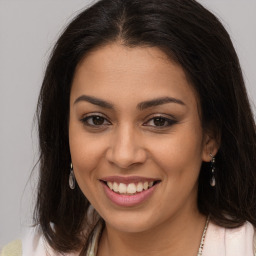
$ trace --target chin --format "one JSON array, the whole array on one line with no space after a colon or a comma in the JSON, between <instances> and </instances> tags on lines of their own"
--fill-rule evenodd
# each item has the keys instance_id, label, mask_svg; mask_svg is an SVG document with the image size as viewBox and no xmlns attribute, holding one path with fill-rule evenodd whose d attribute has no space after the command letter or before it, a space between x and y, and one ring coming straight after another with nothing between
<instances>
[{"instance_id":1,"label":"chin","mask_svg":"<svg viewBox=\"0 0 256 256\"><path fill-rule=\"evenodd\" d=\"M106 223L106 225L108 225L117 230L120 232L127 233L141 233L146 231L151 228L148 225L148 223L136 222L129 221L131 222L126 221L118 222L117 224L116 220L114 223Z\"/></svg>"},{"instance_id":2,"label":"chin","mask_svg":"<svg viewBox=\"0 0 256 256\"><path fill-rule=\"evenodd\" d=\"M146 217L145 214L134 213L128 212L121 212L118 214L112 214L109 218L105 218L106 225L120 232L129 233L139 233L147 231L153 228L154 224L154 218L152 218L148 213ZM156 225L158 224L160 223L156 223Z\"/></svg>"}]
</instances>

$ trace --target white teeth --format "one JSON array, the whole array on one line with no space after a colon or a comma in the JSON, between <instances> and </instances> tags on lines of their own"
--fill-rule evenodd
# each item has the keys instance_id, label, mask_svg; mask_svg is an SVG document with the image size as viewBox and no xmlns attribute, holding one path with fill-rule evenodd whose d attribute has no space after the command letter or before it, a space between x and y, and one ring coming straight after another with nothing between
<instances>
[{"instance_id":1,"label":"white teeth","mask_svg":"<svg viewBox=\"0 0 256 256\"><path fill-rule=\"evenodd\" d=\"M113 186L111 182L107 182L108 187L112 190L113 188Z\"/></svg>"},{"instance_id":2,"label":"white teeth","mask_svg":"<svg viewBox=\"0 0 256 256\"><path fill-rule=\"evenodd\" d=\"M141 192L144 190L146 190L152 187L154 183L152 182L154 181L148 182L139 182L137 185L134 183L127 184L127 185L123 183L118 184L117 182L112 182L108 181L107 184L108 187L112 190L117 193L124 194L134 194L137 192Z\"/></svg>"},{"instance_id":3,"label":"white teeth","mask_svg":"<svg viewBox=\"0 0 256 256\"><path fill-rule=\"evenodd\" d=\"M119 185L119 193L125 194L126 192L127 194L127 186L125 184L121 183Z\"/></svg>"},{"instance_id":4,"label":"white teeth","mask_svg":"<svg viewBox=\"0 0 256 256\"><path fill-rule=\"evenodd\" d=\"M144 190L148 189L148 182L144 182L143 186Z\"/></svg>"},{"instance_id":5,"label":"white teeth","mask_svg":"<svg viewBox=\"0 0 256 256\"><path fill-rule=\"evenodd\" d=\"M118 192L119 188L118 184L115 182L113 184L113 190L116 192Z\"/></svg>"},{"instance_id":6,"label":"white teeth","mask_svg":"<svg viewBox=\"0 0 256 256\"><path fill-rule=\"evenodd\" d=\"M137 185L137 192L139 192L143 191L143 186L142 182L139 182Z\"/></svg>"},{"instance_id":7,"label":"white teeth","mask_svg":"<svg viewBox=\"0 0 256 256\"><path fill-rule=\"evenodd\" d=\"M131 194L136 193L136 187L134 183L130 183L132 184L128 184L127 189L127 193Z\"/></svg>"}]
</instances>

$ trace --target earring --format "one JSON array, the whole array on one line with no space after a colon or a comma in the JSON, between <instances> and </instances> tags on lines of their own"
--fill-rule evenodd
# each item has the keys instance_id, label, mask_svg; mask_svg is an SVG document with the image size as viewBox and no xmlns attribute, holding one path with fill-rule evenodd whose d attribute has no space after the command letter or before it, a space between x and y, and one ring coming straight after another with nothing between
<instances>
[{"instance_id":1,"label":"earring","mask_svg":"<svg viewBox=\"0 0 256 256\"><path fill-rule=\"evenodd\" d=\"M69 183L70 190L71 188L73 190L75 187L75 178L73 168L72 162L70 165Z\"/></svg>"},{"instance_id":2,"label":"earring","mask_svg":"<svg viewBox=\"0 0 256 256\"><path fill-rule=\"evenodd\" d=\"M215 176L215 158L210 152L211 159L212 157L211 162L211 168L212 176L210 181L210 185L213 187L215 187L216 183Z\"/></svg>"}]
</instances>

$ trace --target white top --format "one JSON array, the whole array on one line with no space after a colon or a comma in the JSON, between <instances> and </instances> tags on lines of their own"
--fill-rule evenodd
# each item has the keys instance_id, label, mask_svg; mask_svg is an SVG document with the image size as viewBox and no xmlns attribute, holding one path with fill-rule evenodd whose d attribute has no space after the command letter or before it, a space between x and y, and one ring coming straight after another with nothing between
<instances>
[{"instance_id":1,"label":"white top","mask_svg":"<svg viewBox=\"0 0 256 256\"><path fill-rule=\"evenodd\" d=\"M256 236L255 229L251 223L247 222L242 226L238 228L232 229L227 229L216 225L210 222L208 228L205 239L205 243L203 252L203 256L256 256Z\"/></svg>"},{"instance_id":2,"label":"white top","mask_svg":"<svg viewBox=\"0 0 256 256\"><path fill-rule=\"evenodd\" d=\"M251 223L247 222L242 226L238 228L232 229L227 229L216 225L210 222L208 228L205 239L204 247L202 256L256 256L256 233L255 229ZM14 250L9 250L12 248L3 249L1 256L10 256L14 255L31 256L59 256L63 255L68 256L78 256L78 254L74 254L70 253L66 254L59 254L54 251L49 247L44 239L42 234L36 228L32 228L28 230L26 235L22 241L22 252L13 254ZM90 245L86 256L96 256L99 237L102 229L102 225L98 224L95 228L92 241Z\"/></svg>"},{"instance_id":3,"label":"white top","mask_svg":"<svg viewBox=\"0 0 256 256\"><path fill-rule=\"evenodd\" d=\"M242 226L238 228L232 229L227 229L216 225L210 222L207 230L203 252L203 256L256 256L256 250L255 246L256 242L255 230L253 226L248 221ZM39 256L48 255L55 255L59 255L55 253L47 246L42 237L35 229L32 229L23 241L23 256ZM88 251L87 256L96 256L98 240L101 229L101 226L98 225L95 229L93 239ZM71 256L75 256L75 254L65 254Z\"/></svg>"}]
</instances>

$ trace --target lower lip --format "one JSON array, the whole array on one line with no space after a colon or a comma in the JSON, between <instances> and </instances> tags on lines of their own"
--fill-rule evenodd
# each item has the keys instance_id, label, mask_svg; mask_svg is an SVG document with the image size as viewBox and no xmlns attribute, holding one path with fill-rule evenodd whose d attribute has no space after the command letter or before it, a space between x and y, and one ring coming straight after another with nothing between
<instances>
[{"instance_id":1,"label":"lower lip","mask_svg":"<svg viewBox=\"0 0 256 256\"><path fill-rule=\"evenodd\" d=\"M142 203L148 199L153 193L154 192L156 187L158 184L155 185L148 189L141 192L139 192L133 195L123 195L116 193L109 188L105 183L102 183L104 188L105 193L110 200L114 203L119 206L125 207L129 207L138 205Z\"/></svg>"}]
</instances>

